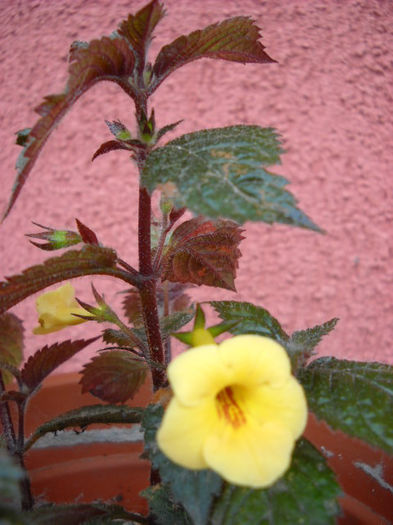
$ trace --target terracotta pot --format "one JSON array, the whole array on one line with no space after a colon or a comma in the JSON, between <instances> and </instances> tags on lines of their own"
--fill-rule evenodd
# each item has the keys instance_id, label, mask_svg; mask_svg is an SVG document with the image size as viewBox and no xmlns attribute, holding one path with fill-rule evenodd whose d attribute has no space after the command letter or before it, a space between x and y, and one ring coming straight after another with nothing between
<instances>
[{"instance_id":1,"label":"terracotta pot","mask_svg":"<svg viewBox=\"0 0 393 525\"><path fill-rule=\"evenodd\" d=\"M71 446L61 443L54 447L57 437L44 447L31 449L26 457L26 465L30 472L33 493L36 499L43 499L59 503L66 502L88 502L96 499L117 501L127 509L143 513L147 511L146 501L138 493L149 485L150 462L140 459L143 446L131 425L123 426L122 436L113 439L106 434L108 426L96 425L89 428L91 438L87 444L75 444ZM344 513L338 520L339 525L388 525L393 515L393 458L386 454L340 432L334 432L326 425L310 416L305 436L325 455L331 468L336 472L343 491L343 496L340 500ZM85 405L96 404L99 400L89 394L80 394L79 374L59 374L48 378L43 387L31 401L26 422L26 435L30 434L37 426L65 411ZM147 382L128 405L135 406L146 406L152 395L151 385ZM99 442L100 433L104 433L105 442Z\"/></svg>"},{"instance_id":2,"label":"terracotta pot","mask_svg":"<svg viewBox=\"0 0 393 525\"><path fill-rule=\"evenodd\" d=\"M149 485L150 463L140 458L143 448L140 438L131 425L116 425L117 429L122 428L122 432L112 437L108 433L109 425L93 425L79 436L84 443L74 444L63 443L64 435L78 439L77 433L61 432L56 436L48 435L50 442L45 444L45 437L38 441L35 446L27 453L25 462L30 474L33 495L37 501L41 499L58 503L75 502L89 502L97 500L118 502L127 509L137 512L147 513L147 501L138 494ZM41 424L66 411L86 405L97 404L100 400L89 394L81 394L80 374L56 374L48 378L39 392L33 397L27 410L26 425L26 437ZM151 384L147 381L129 404L131 406L147 406L152 394Z\"/></svg>"}]
</instances>

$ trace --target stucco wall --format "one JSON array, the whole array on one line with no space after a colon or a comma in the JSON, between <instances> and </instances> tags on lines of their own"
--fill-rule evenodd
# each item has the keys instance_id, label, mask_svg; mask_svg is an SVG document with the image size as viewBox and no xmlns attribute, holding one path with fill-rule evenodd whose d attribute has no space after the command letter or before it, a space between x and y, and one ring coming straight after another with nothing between
<instances>
[{"instance_id":1,"label":"stucco wall","mask_svg":"<svg viewBox=\"0 0 393 525\"><path fill-rule=\"evenodd\" d=\"M175 37L227 17L248 14L259 24L268 53L280 63L272 65L240 65L219 61L201 60L176 72L160 88L153 101L159 125L185 118L177 134L204 128L242 123L276 127L286 140L282 165L271 170L287 177L302 209L328 233L323 235L279 225L247 224L236 294L205 287L192 292L199 299L225 298L252 301L268 309L289 332L318 324L336 316L341 320L336 330L320 346L320 353L351 359L393 361L392 346L393 335L392 196L393 135L392 94L393 3L389 0L313 0L215 0L166 0L168 15L160 24L151 53ZM115 85L102 82L82 97L49 140L9 218L0 227L0 277L14 274L47 256L30 245L22 235L35 230L30 221L52 226L73 228L74 216L96 230L102 242L117 249L123 258L136 265L136 172L124 152L109 154L91 163L91 155L100 143L111 138L103 121L118 118L133 127L133 108L122 91ZM14 145L14 131L34 124L36 117L32 110L46 94L61 92L65 84L69 44L75 39L88 40L111 32L126 15L144 5L140 0L40 0L0 0L0 120L1 207L7 203L15 175L14 166L20 148ZM13 309L26 319L28 353L51 341L87 336L86 326L80 326L46 337L31 336L31 329L35 325L34 298ZM98 289L109 294L124 287L101 277L93 279ZM80 297L90 303L89 279L73 281ZM78 369L90 351L84 351L71 366Z\"/></svg>"}]
</instances>

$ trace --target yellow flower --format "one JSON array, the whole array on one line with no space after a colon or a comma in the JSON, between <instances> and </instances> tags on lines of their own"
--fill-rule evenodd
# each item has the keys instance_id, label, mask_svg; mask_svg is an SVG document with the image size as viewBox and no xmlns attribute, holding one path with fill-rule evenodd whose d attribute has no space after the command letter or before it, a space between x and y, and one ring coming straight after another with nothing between
<instances>
[{"instance_id":1,"label":"yellow flower","mask_svg":"<svg viewBox=\"0 0 393 525\"><path fill-rule=\"evenodd\" d=\"M71 283L67 283L55 290L47 292L39 296L36 301L36 305L39 316L39 326L33 329L34 334L46 334L60 330L70 325L77 325L86 321L71 314L86 315L90 315L85 309L81 308L75 299L75 291Z\"/></svg>"},{"instance_id":2,"label":"yellow flower","mask_svg":"<svg viewBox=\"0 0 393 525\"><path fill-rule=\"evenodd\" d=\"M230 483L257 488L270 486L288 470L295 441L303 433L307 418L307 406L303 389L291 373L289 359L285 350L273 340L256 335L240 335L224 341L219 345L204 345L189 350L172 361L168 368L168 376L174 395L167 408L157 435L158 446L173 462L190 469L212 468Z\"/></svg>"}]
</instances>

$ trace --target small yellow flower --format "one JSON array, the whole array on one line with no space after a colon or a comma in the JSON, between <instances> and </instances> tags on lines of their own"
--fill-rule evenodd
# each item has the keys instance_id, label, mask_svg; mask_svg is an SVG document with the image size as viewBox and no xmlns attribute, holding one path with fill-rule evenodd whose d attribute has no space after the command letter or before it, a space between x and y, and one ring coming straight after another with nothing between
<instances>
[{"instance_id":1,"label":"small yellow flower","mask_svg":"<svg viewBox=\"0 0 393 525\"><path fill-rule=\"evenodd\" d=\"M86 315L90 315L85 309L81 308L75 299L75 291L71 283L67 283L55 290L47 292L39 296L36 301L36 306L39 316L39 326L33 329L33 334L45 334L57 331L71 325L77 325L86 321L71 314Z\"/></svg>"},{"instance_id":2,"label":"small yellow flower","mask_svg":"<svg viewBox=\"0 0 393 525\"><path fill-rule=\"evenodd\" d=\"M189 350L172 361L168 368L168 376L174 395L167 408L157 435L158 446L173 462L190 469L211 468L229 482L238 485L260 488L269 486L285 473L289 466L295 441L303 433L307 418L307 406L303 389L291 373L290 362L285 350L273 340L256 335L240 335L224 341L219 345L204 345Z\"/></svg>"}]
</instances>

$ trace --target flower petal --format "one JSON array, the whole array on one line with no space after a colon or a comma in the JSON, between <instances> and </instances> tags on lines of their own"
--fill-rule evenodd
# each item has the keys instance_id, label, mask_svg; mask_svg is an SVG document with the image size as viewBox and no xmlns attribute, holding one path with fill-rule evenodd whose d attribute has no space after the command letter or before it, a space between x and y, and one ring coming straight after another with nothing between
<instances>
[{"instance_id":1,"label":"flower petal","mask_svg":"<svg viewBox=\"0 0 393 525\"><path fill-rule=\"evenodd\" d=\"M196 407L184 407L173 397L165 412L164 417L156 437L159 448L174 462L184 467L192 469L203 469L208 467L203 455L203 445L213 426L215 425L217 418L215 407L213 402L209 402L203 403Z\"/></svg>"},{"instance_id":2,"label":"flower petal","mask_svg":"<svg viewBox=\"0 0 393 525\"><path fill-rule=\"evenodd\" d=\"M214 345L204 345L188 350L174 359L170 364L168 368L168 377L176 397L178 401L186 406L194 406L207 400L213 400L218 392L227 384L229 379L228 370L225 369L219 355L218 346Z\"/></svg>"},{"instance_id":3,"label":"flower petal","mask_svg":"<svg viewBox=\"0 0 393 525\"><path fill-rule=\"evenodd\" d=\"M255 385L267 384L278 387L285 382L290 375L291 369L289 357L283 347L273 340L268 338L256 335L241 335L226 340L219 345L219 351L223 364L228 372L230 371L232 375L231 383L251 387Z\"/></svg>"},{"instance_id":4,"label":"flower petal","mask_svg":"<svg viewBox=\"0 0 393 525\"><path fill-rule=\"evenodd\" d=\"M289 376L285 384L279 388L274 388L269 385L265 385L248 391L248 395L244 396L244 410L248 416L254 419L261 424L268 422L275 423L284 426L292 433L293 439L297 439L303 432L306 426L308 413L306 400L304 392L301 386L293 376Z\"/></svg>"},{"instance_id":5,"label":"flower petal","mask_svg":"<svg viewBox=\"0 0 393 525\"><path fill-rule=\"evenodd\" d=\"M292 433L282 426L270 422L264 425L260 425L251 420L247 425L240 428L234 428L223 421L217 426L215 431L206 440L204 448L204 456L207 464L229 482L238 485L259 488L270 486L281 476L285 473L290 464L291 456L294 445Z\"/></svg>"}]
</instances>

